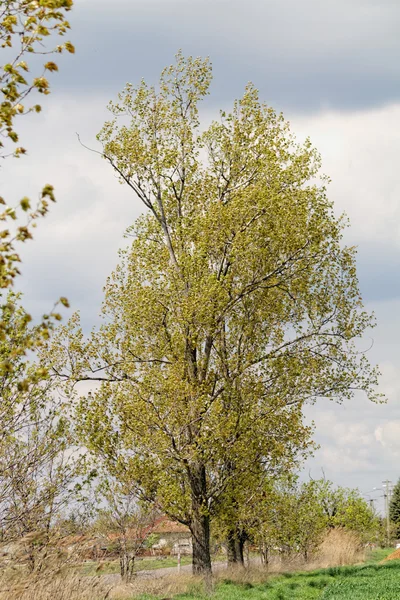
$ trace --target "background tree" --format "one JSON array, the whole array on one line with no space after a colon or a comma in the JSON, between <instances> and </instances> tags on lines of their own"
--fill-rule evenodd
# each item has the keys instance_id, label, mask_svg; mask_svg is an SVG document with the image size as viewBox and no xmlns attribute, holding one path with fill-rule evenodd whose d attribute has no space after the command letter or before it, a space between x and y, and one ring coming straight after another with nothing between
<instances>
[{"instance_id":1,"label":"background tree","mask_svg":"<svg viewBox=\"0 0 400 600\"><path fill-rule=\"evenodd\" d=\"M394 487L390 503L389 510L390 521L396 526L395 536L399 538L400 530L400 478Z\"/></svg>"},{"instance_id":2,"label":"background tree","mask_svg":"<svg viewBox=\"0 0 400 600\"><path fill-rule=\"evenodd\" d=\"M227 552L228 565L240 564L244 567L244 545L246 541L258 544L262 550L262 556L267 562L269 546L266 537L272 540L273 516L277 504L281 502L283 496L278 494L278 482L289 481L293 480L294 486L294 470L298 468L301 461L312 449L311 430L304 431L296 454L292 445L290 453L282 451L278 462L268 464L264 456L260 456L250 465L245 479L232 478L229 485L220 501L213 517L212 526L219 540L224 542ZM265 533L268 522L269 529L268 536L260 537L261 532Z\"/></svg>"},{"instance_id":3,"label":"background tree","mask_svg":"<svg viewBox=\"0 0 400 600\"><path fill-rule=\"evenodd\" d=\"M135 237L131 248L121 254L121 264L107 283L103 327L85 341L77 317L62 331L49 359L55 374L71 388L77 380L100 381L100 387L81 401L78 418L81 438L95 456L100 456L115 477L138 483L144 496L155 499L162 511L191 528L194 572L211 572L209 545L210 519L231 480L244 479L262 455L267 463L277 463L290 446L296 452L308 435L302 423L302 405L319 397L343 400L360 388L373 400L377 374L355 343L373 322L363 310L356 277L354 249L341 247L343 221L336 218L326 194L325 179L318 181L320 159L308 140L303 146L296 145L284 119L259 101L257 92L250 84L231 110L201 134L197 103L207 94L212 72L207 60L178 57L175 65L163 71L158 92L143 81L137 89L129 84L110 109L115 118L105 125L98 138L103 145L102 154L148 210L129 231Z\"/></svg>"},{"instance_id":4,"label":"background tree","mask_svg":"<svg viewBox=\"0 0 400 600\"><path fill-rule=\"evenodd\" d=\"M358 534L363 541L370 541L371 537L375 535L378 527L378 518L374 510L357 489L344 488L340 486L336 486L331 482L323 479L316 482L319 497L319 501L323 509L327 523L327 527L334 528L343 528Z\"/></svg>"},{"instance_id":5,"label":"background tree","mask_svg":"<svg viewBox=\"0 0 400 600\"><path fill-rule=\"evenodd\" d=\"M314 554L322 540L326 527L326 520L318 497L316 484L313 482L299 483L297 477L292 474L279 479L269 486L268 492L260 502L259 507L255 510L253 522L251 529L253 538L260 548L263 562L268 567L270 552L279 553L285 559L300 555L306 562Z\"/></svg>"},{"instance_id":6,"label":"background tree","mask_svg":"<svg viewBox=\"0 0 400 600\"><path fill-rule=\"evenodd\" d=\"M117 548L120 562L120 572L122 579L126 582L131 581L134 576L135 559L138 553L145 545L156 519L159 515L152 505L140 502L135 491L107 478L102 481L98 488L101 503L106 505L98 510L98 515L94 524L94 530L104 538L111 545Z\"/></svg>"},{"instance_id":7,"label":"background tree","mask_svg":"<svg viewBox=\"0 0 400 600\"><path fill-rule=\"evenodd\" d=\"M63 505L69 500L79 463L73 464L69 451L72 441L62 409L62 399L57 400L53 382L39 364L29 362L18 349L27 347L28 341L36 337L35 327L30 326L26 313L19 303L19 296L9 291L8 298L9 309L2 314L7 318L6 337L0 341L0 359L4 365L10 362L11 367L0 375L0 528L2 541L9 541L26 535L35 531L48 532Z\"/></svg>"}]
</instances>

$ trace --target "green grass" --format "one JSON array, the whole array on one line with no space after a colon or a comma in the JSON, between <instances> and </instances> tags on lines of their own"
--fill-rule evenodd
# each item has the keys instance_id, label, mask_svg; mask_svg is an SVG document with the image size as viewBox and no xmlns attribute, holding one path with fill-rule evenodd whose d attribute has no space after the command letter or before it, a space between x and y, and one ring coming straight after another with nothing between
<instances>
[{"instance_id":1,"label":"green grass","mask_svg":"<svg viewBox=\"0 0 400 600\"><path fill-rule=\"evenodd\" d=\"M367 564L359 566L335 567L311 572L297 573L288 573L277 576L271 576L266 582L259 584L243 583L239 584L228 580L223 581L216 588L211 600L361 600L398 600L400 596L400 561L392 561L382 564ZM196 600L205 596L198 590L191 593L182 594L175 596L174 600ZM151 600L151 596L142 596L140 600Z\"/></svg>"},{"instance_id":2,"label":"green grass","mask_svg":"<svg viewBox=\"0 0 400 600\"><path fill-rule=\"evenodd\" d=\"M136 559L135 564L135 572L145 570L152 570L171 567L177 567L177 559L173 557L164 557L162 558L150 558ZM101 574L114 574L119 573L120 566L118 560L111 561L102 563ZM98 572L99 562L87 561L81 566L81 572L85 575L93 575ZM187 565L191 564L192 560L190 556L181 556L181 565Z\"/></svg>"},{"instance_id":3,"label":"green grass","mask_svg":"<svg viewBox=\"0 0 400 600\"><path fill-rule=\"evenodd\" d=\"M368 563L374 563L382 561L385 558L395 550L395 548L375 548L377 549L370 550L367 552L366 561Z\"/></svg>"},{"instance_id":4,"label":"green grass","mask_svg":"<svg viewBox=\"0 0 400 600\"><path fill-rule=\"evenodd\" d=\"M393 561L382 565L376 565L366 566L360 569L348 577L341 577L326 589L325 593L321 596L322 600L398 600L400 593L400 561Z\"/></svg>"}]
</instances>

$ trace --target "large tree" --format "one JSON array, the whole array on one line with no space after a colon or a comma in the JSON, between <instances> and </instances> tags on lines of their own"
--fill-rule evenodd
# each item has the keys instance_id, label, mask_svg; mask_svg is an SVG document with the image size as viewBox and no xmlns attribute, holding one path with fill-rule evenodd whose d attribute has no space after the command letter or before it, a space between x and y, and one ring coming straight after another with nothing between
<instances>
[{"instance_id":1,"label":"large tree","mask_svg":"<svg viewBox=\"0 0 400 600\"><path fill-rule=\"evenodd\" d=\"M50 358L55 373L72 386L78 380L98 381L101 385L81 400L78 420L82 440L94 454L103 459L115 476L135 482L146 497L154 497L162 510L191 528L194 572L210 572L209 534L210 518L233 479L245 486L254 465L272 466L292 458L307 444L309 432L302 423L302 405L322 396L341 401L361 389L373 400L377 374L356 344L373 321L363 308L356 277L355 250L342 245L343 220L336 218L326 194L326 179L319 178L320 158L309 141L297 146L283 117L259 101L257 91L250 84L231 110L201 132L198 104L208 92L212 72L208 60L185 58L179 53L176 64L163 71L158 90L142 82L137 89L129 84L110 107L114 119L105 125L98 137L103 146L102 155L147 210L128 232L135 238L130 248L121 253L121 262L107 283L103 326L86 341L76 318L63 330Z\"/></svg>"}]
</instances>

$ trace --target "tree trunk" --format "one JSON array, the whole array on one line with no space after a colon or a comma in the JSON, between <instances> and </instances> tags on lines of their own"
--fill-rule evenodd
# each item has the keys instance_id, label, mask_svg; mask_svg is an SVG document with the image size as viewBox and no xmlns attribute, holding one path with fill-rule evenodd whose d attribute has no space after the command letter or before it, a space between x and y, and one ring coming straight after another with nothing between
<instances>
[{"instance_id":1,"label":"tree trunk","mask_svg":"<svg viewBox=\"0 0 400 600\"><path fill-rule=\"evenodd\" d=\"M236 550L236 534L235 530L231 529L228 533L226 542L227 554L227 560L228 566L232 566L236 564L238 560Z\"/></svg>"},{"instance_id":2,"label":"tree trunk","mask_svg":"<svg viewBox=\"0 0 400 600\"><path fill-rule=\"evenodd\" d=\"M227 557L228 565L238 565L244 566L244 545L247 538L246 534L240 531L236 527L229 530L226 542L227 548Z\"/></svg>"},{"instance_id":3,"label":"tree trunk","mask_svg":"<svg viewBox=\"0 0 400 600\"><path fill-rule=\"evenodd\" d=\"M237 559L237 563L244 567L244 550L245 536L238 534L237 535L235 541L236 553Z\"/></svg>"},{"instance_id":4,"label":"tree trunk","mask_svg":"<svg viewBox=\"0 0 400 600\"><path fill-rule=\"evenodd\" d=\"M190 530L191 528L193 551L193 575L211 575L210 540L210 521L209 516L197 513L193 516Z\"/></svg>"},{"instance_id":5,"label":"tree trunk","mask_svg":"<svg viewBox=\"0 0 400 600\"><path fill-rule=\"evenodd\" d=\"M210 518L208 513L207 500L207 491L206 474L204 465L199 464L191 468L190 478L191 482L192 510L192 517L190 527L192 537L193 553L192 569L194 575L203 575L206 579L211 577L210 535Z\"/></svg>"},{"instance_id":6,"label":"tree trunk","mask_svg":"<svg viewBox=\"0 0 400 600\"><path fill-rule=\"evenodd\" d=\"M268 569L269 563L269 548L265 542L264 542L260 545L260 549L261 561L263 565L266 569Z\"/></svg>"},{"instance_id":7,"label":"tree trunk","mask_svg":"<svg viewBox=\"0 0 400 600\"><path fill-rule=\"evenodd\" d=\"M135 557L128 553L122 552L120 555L120 573L122 580L127 583L133 580L134 574L134 565Z\"/></svg>"}]
</instances>

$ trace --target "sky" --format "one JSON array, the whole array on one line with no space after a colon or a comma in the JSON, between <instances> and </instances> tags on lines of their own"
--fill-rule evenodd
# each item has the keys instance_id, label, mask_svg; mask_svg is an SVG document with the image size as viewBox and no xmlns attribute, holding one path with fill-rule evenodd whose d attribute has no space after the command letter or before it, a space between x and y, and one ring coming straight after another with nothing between
<instances>
[{"instance_id":1,"label":"sky","mask_svg":"<svg viewBox=\"0 0 400 600\"><path fill-rule=\"evenodd\" d=\"M322 155L324 172L333 179L328 192L338 214L345 211L351 222L345 241L358 246L358 273L365 306L376 314L377 326L364 339L370 360L381 367L380 391L387 395L387 405L374 405L361 395L342 406L322 401L306 409L307 420L314 420L319 448L304 468L314 479L323 475L341 485L359 488L366 498L376 499L377 508L382 509L381 489L383 480L397 481L400 476L400 275L400 178L398 166L400 154L400 2L394 0L200 0L76 0L70 19L72 29L69 37L76 47L76 54L59 57L60 72L52 77L52 94L44 100L44 113L26 118L20 129L22 143L30 149L29 155L18 161L7 161L1 172L1 194L11 203L26 195L34 198L47 181L56 187L57 203L38 228L34 242L24 248L21 283L27 307L37 316L50 309L56 297L68 296L73 310L80 310L85 328L90 328L99 312L104 282L118 261L117 251L124 243L123 232L141 212L141 206L117 180L105 162L79 144L76 133L86 145L96 148L95 136L107 118L106 104L129 82L137 83L143 78L155 84L162 68L172 62L179 48L186 55L210 56L213 66L214 80L202 113L204 120L231 106L249 80L259 89L261 98L287 117L299 141L309 136Z\"/></svg>"}]
</instances>

